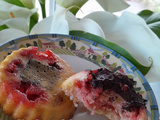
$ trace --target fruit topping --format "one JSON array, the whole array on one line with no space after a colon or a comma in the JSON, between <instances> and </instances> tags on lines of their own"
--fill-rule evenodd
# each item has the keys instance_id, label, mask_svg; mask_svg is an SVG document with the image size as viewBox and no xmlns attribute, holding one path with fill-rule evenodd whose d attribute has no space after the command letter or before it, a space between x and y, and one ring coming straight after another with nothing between
<instances>
[{"instance_id":1,"label":"fruit topping","mask_svg":"<svg viewBox=\"0 0 160 120\"><path fill-rule=\"evenodd\" d=\"M8 64L6 69L4 69L8 72L6 73L10 75L13 74L11 75L16 75L16 74L18 71L19 70L22 68L23 68L22 60L20 59L16 59L14 60L9 64Z\"/></svg>"},{"instance_id":2,"label":"fruit topping","mask_svg":"<svg viewBox=\"0 0 160 120\"><path fill-rule=\"evenodd\" d=\"M34 107L34 106L38 101L42 103L46 102L48 98L48 96L46 92L42 89L39 87L35 85L33 85L29 82L27 82L16 80L17 81L9 80L11 81L6 81L4 84L5 88L7 92L7 93L12 94L13 97L14 95L14 98L9 98L12 99L17 103L21 102L20 101L26 105L26 106L30 107Z\"/></svg>"}]
</instances>

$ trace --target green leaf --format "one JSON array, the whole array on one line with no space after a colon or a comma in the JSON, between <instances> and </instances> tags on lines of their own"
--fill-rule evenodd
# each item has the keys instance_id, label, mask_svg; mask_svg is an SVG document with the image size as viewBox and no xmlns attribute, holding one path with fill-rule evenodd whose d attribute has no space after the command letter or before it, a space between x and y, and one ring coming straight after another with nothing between
<instances>
[{"instance_id":1,"label":"green leaf","mask_svg":"<svg viewBox=\"0 0 160 120\"><path fill-rule=\"evenodd\" d=\"M45 0L40 0L38 1L42 4L45 4Z\"/></svg>"},{"instance_id":2,"label":"green leaf","mask_svg":"<svg viewBox=\"0 0 160 120\"><path fill-rule=\"evenodd\" d=\"M26 7L18 0L2 0L11 4L12 4L22 7Z\"/></svg>"},{"instance_id":3,"label":"green leaf","mask_svg":"<svg viewBox=\"0 0 160 120\"><path fill-rule=\"evenodd\" d=\"M38 24L38 20L39 16L38 13L34 13L30 18L30 31L37 22Z\"/></svg>"},{"instance_id":4,"label":"green leaf","mask_svg":"<svg viewBox=\"0 0 160 120\"><path fill-rule=\"evenodd\" d=\"M145 10L141 11L137 14L144 19L146 21L148 18L149 17L153 14L153 12L149 10Z\"/></svg>"},{"instance_id":5,"label":"green leaf","mask_svg":"<svg viewBox=\"0 0 160 120\"><path fill-rule=\"evenodd\" d=\"M0 31L8 28L6 25L2 25L1 27L0 25Z\"/></svg>"},{"instance_id":6,"label":"green leaf","mask_svg":"<svg viewBox=\"0 0 160 120\"><path fill-rule=\"evenodd\" d=\"M148 25L151 30L160 38L160 21L157 22L149 24Z\"/></svg>"},{"instance_id":7,"label":"green leaf","mask_svg":"<svg viewBox=\"0 0 160 120\"><path fill-rule=\"evenodd\" d=\"M139 11L138 15L143 18L146 22L146 23L151 30L160 38L160 13L155 13L152 11L148 10L144 10L140 12Z\"/></svg>"},{"instance_id":8,"label":"green leaf","mask_svg":"<svg viewBox=\"0 0 160 120\"><path fill-rule=\"evenodd\" d=\"M109 41L106 40L98 36L88 33L81 31L76 31L72 30L74 31L70 31L70 35L72 35L85 38L93 41L103 45L113 50L118 53L124 57L129 61L136 67L138 68L136 69L139 69L143 75L146 75L150 69L152 65L153 61L150 66L144 66L141 64L134 58L133 57L130 53L118 45Z\"/></svg>"},{"instance_id":9,"label":"green leaf","mask_svg":"<svg viewBox=\"0 0 160 120\"><path fill-rule=\"evenodd\" d=\"M46 18L46 13L45 2L43 3L39 1L40 3L41 8L42 12L43 19L44 18Z\"/></svg>"}]
</instances>

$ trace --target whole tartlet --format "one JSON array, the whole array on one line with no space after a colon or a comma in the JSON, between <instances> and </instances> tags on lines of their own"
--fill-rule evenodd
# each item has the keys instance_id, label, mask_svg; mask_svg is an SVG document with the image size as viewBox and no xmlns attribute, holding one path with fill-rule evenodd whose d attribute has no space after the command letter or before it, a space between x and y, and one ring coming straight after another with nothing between
<instances>
[{"instance_id":1,"label":"whole tartlet","mask_svg":"<svg viewBox=\"0 0 160 120\"><path fill-rule=\"evenodd\" d=\"M52 51L48 50L44 52L38 51L38 47L30 47L28 48L22 48L18 50L12 52L11 55L7 56L4 61L1 62L0 67L0 104L2 108L5 113L11 115L13 119L34 120L59 120L63 119L66 120L71 119L73 115L75 110L73 103L65 94L59 87L63 81L74 74L71 67L63 60L59 56L55 55Z\"/></svg>"},{"instance_id":2,"label":"whole tartlet","mask_svg":"<svg viewBox=\"0 0 160 120\"><path fill-rule=\"evenodd\" d=\"M105 69L100 68L102 69L92 70L88 70L80 72L72 76L65 81L63 82L61 86L67 96L71 96L70 97L74 102L76 106L78 102L82 102L87 109L91 111L91 115L95 113L106 117L110 120L147 120L148 116L146 112L146 101L140 94L135 92L134 87L134 80L129 78L125 75L118 73L114 73L104 68Z\"/></svg>"}]
</instances>

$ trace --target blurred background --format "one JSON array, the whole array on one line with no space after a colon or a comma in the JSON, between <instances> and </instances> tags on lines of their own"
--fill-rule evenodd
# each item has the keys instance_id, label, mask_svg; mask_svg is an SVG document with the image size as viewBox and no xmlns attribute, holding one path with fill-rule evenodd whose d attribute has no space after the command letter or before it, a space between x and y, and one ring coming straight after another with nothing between
<instances>
[{"instance_id":1,"label":"blurred background","mask_svg":"<svg viewBox=\"0 0 160 120\"><path fill-rule=\"evenodd\" d=\"M126 2L130 5L128 8L122 11L117 12L113 13L119 16L120 16L123 11L129 11L135 13L137 13L142 10L147 9L151 10L155 12L160 12L160 0L123 0ZM77 14L77 17L81 18L85 16L85 15L90 13L94 11L103 11L103 8L95 1L97 0L88 0L88 2L82 7L81 12L80 10Z\"/></svg>"},{"instance_id":2,"label":"blurred background","mask_svg":"<svg viewBox=\"0 0 160 120\"><path fill-rule=\"evenodd\" d=\"M151 10L155 12L160 12L160 0L123 0L126 2L130 5L128 8L122 11L116 12L113 14L120 16L123 11L129 11L135 13L137 13L142 10L147 9ZM104 11L102 7L98 4L96 0L88 0L88 2L84 5L83 6L79 12L77 13L76 17L81 18L90 13L94 11ZM46 0L47 3L46 4L47 7L46 8L48 12L47 11L47 16L51 15L53 13L49 12L53 10L51 10L53 5L55 5L55 0ZM40 8L40 6L38 0L36 0L36 5L38 8ZM39 9L39 11L39 13L40 13L41 13L41 9ZM42 18L42 16L39 17ZM41 14L39 14L40 16Z\"/></svg>"}]
</instances>

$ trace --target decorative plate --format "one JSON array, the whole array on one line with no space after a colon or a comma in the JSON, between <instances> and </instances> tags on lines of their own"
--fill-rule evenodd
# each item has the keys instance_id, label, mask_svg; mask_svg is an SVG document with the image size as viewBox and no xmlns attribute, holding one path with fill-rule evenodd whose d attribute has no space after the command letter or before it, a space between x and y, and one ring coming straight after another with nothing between
<instances>
[{"instance_id":1,"label":"decorative plate","mask_svg":"<svg viewBox=\"0 0 160 120\"><path fill-rule=\"evenodd\" d=\"M32 35L16 39L6 43L0 46L0 62L8 55L13 51L23 47L36 46L38 46L41 51L48 49L52 50L53 52L57 54L63 59L72 67L75 72L79 72L87 69L91 69L93 70L102 67L106 67L111 70L115 72L120 72L127 75L131 78L133 78L136 82L135 86L135 90L141 94L144 98L148 100L147 103L147 107L148 119L151 120L158 120L159 118L158 108L156 100L152 90L148 82L136 67L127 60L122 56L114 51L96 42L87 39L81 38L74 36L55 34L41 34L37 35ZM82 105L81 105L80 104L72 120L79 120L83 119L92 120L106 120L106 118L101 116L95 115L90 115L90 112L85 109ZM1 109L0 110L0 120L11 120L11 117L8 116L3 113Z\"/></svg>"}]
</instances>

